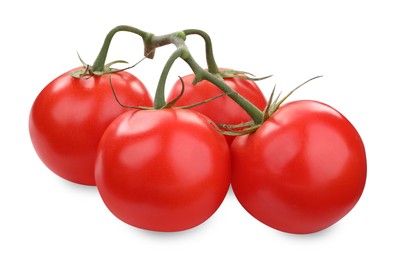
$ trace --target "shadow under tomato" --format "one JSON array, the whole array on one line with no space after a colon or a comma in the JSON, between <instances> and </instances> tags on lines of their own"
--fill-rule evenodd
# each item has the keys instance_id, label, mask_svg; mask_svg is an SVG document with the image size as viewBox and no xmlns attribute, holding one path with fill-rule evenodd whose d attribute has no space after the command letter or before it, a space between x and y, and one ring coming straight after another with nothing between
<instances>
[{"instance_id":1,"label":"shadow under tomato","mask_svg":"<svg viewBox=\"0 0 396 260\"><path fill-rule=\"evenodd\" d=\"M60 184L61 185L68 189L75 191L82 192L89 192L96 193L97 191L97 187L95 186L85 185L76 183L60 178L56 176L59 180L58 181Z\"/></svg>"},{"instance_id":2,"label":"shadow under tomato","mask_svg":"<svg viewBox=\"0 0 396 260\"><path fill-rule=\"evenodd\" d=\"M274 229L273 231L278 233L280 236L284 236L286 239L290 239L302 241L308 241L322 239L326 239L332 236L337 233L339 228L338 223L336 223L331 226L322 230L313 233L303 234L295 234L279 231Z\"/></svg>"},{"instance_id":3,"label":"shadow under tomato","mask_svg":"<svg viewBox=\"0 0 396 260\"><path fill-rule=\"evenodd\" d=\"M142 229L132 226L125 224L125 225L129 226L131 232L136 233L136 232L143 236L150 238L161 239L182 239L201 232L206 229L210 229L210 226L213 225L216 220L212 219L215 217L210 217L209 219L195 227L186 230L171 232L154 231Z\"/></svg>"},{"instance_id":4,"label":"shadow under tomato","mask_svg":"<svg viewBox=\"0 0 396 260\"><path fill-rule=\"evenodd\" d=\"M146 230L123 223L132 234L136 234L150 239L157 239L161 240L166 239L178 240L185 239L191 237L195 237L207 231L212 229L215 224L219 221L219 217L216 216L218 212L215 212L212 216L202 223L194 227L184 230L171 232Z\"/></svg>"}]
</instances>

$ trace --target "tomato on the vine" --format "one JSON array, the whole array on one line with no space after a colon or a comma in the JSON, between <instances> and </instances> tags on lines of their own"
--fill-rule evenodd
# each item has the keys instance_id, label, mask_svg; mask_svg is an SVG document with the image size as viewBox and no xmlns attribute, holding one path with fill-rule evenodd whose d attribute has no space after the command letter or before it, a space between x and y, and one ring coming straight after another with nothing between
<instances>
[{"instance_id":1,"label":"tomato on the vine","mask_svg":"<svg viewBox=\"0 0 396 260\"><path fill-rule=\"evenodd\" d=\"M37 97L32 106L29 119L29 129L32 143L39 157L48 168L61 177L72 182L87 185L95 185L94 174L94 164L97 146L104 131L113 119L128 110L118 104L112 91L109 80L110 74L80 78L71 77L72 70L61 75L48 84ZM152 106L152 99L148 91L140 80L130 73L123 71L111 74L112 84L119 100L124 104L131 105Z\"/></svg>"},{"instance_id":2,"label":"tomato on the vine","mask_svg":"<svg viewBox=\"0 0 396 260\"><path fill-rule=\"evenodd\" d=\"M136 110L126 112L113 121L102 136L98 149L95 171L97 188L105 204L114 215L127 224L143 229L157 231L180 231L192 228L204 222L218 209L225 197L230 185L230 159L229 148L223 135L218 132L204 115L189 110L168 108L157 110Z\"/></svg>"},{"instance_id":3,"label":"tomato on the vine","mask_svg":"<svg viewBox=\"0 0 396 260\"><path fill-rule=\"evenodd\" d=\"M263 223L271 227L285 232L302 234L311 233L322 230L332 225L342 218L353 208L360 198L364 189L367 170L365 148L360 136L352 124L340 113L326 104L314 101L295 101L282 106L253 133L237 137L231 146L232 170L232 187L236 197L243 207L254 217Z\"/></svg>"},{"instance_id":4,"label":"tomato on the vine","mask_svg":"<svg viewBox=\"0 0 396 260\"><path fill-rule=\"evenodd\" d=\"M216 124L235 125L251 121L252 119L244 109L228 96L223 96L209 102L190 108L207 116ZM180 80L176 81L168 95L167 100L169 102L177 97L181 93L183 84L184 84L184 92L180 99L176 102L175 106L186 106L207 100L215 97L224 94L220 89L210 82L206 80L201 81L194 85L193 83L195 76L193 73L185 76ZM267 103L266 99L260 89L254 81L243 78L235 77L227 77L223 79L231 88L251 102L254 105L261 110L264 110ZM226 138L229 145L234 141L234 136L227 135Z\"/></svg>"}]
</instances>

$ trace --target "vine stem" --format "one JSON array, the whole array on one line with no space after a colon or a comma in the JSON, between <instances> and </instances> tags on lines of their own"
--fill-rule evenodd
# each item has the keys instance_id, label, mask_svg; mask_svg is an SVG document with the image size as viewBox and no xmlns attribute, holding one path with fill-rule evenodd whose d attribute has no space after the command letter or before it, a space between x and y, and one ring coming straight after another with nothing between
<instances>
[{"instance_id":1,"label":"vine stem","mask_svg":"<svg viewBox=\"0 0 396 260\"><path fill-rule=\"evenodd\" d=\"M105 63L110 45L111 42L114 36L117 32L124 31L133 33L141 36L142 37L144 42L148 40L150 36L150 34L134 27L125 25L121 25L112 29L107 35L105 39L101 49L96 59L91 67L92 71L98 71L103 72L105 67ZM146 54L151 52L146 52L145 55L146 57ZM148 57L151 58L153 57Z\"/></svg>"},{"instance_id":2,"label":"vine stem","mask_svg":"<svg viewBox=\"0 0 396 260\"><path fill-rule=\"evenodd\" d=\"M214 58L212 43L208 34L200 30L190 29L164 35L157 36L128 25L121 25L112 29L107 35L99 53L91 68L92 72L102 72L106 69L105 62L112 39L117 32L124 31L138 35L143 39L144 47L144 55L148 58L154 58L155 49L162 46L170 44L175 45L177 49L169 58L161 74L154 99L154 108L159 109L165 107L166 103L164 93L166 79L173 64L178 58L182 58L191 68L195 75L194 84L203 80L207 80L212 83L220 89L243 108L251 117L256 125L263 123L263 112L250 102L226 84L220 74ZM188 35L195 35L201 36L205 42L206 59L208 70L204 69L195 61L187 47L185 41Z\"/></svg>"},{"instance_id":3,"label":"vine stem","mask_svg":"<svg viewBox=\"0 0 396 260\"><path fill-rule=\"evenodd\" d=\"M207 80L215 85L243 108L252 118L256 124L261 124L263 121L263 112L225 83L225 81L217 74L212 73L206 70L199 65L192 56L185 43L186 34L182 31L164 37L175 45L177 49L171 56L163 69L154 99L155 108L160 108L165 106L166 104L164 93L166 78L171 67L175 60L180 57L190 66L195 75L194 83L204 80ZM203 36L207 45L206 50L208 65L212 65L212 70L218 71L213 55L212 47L210 37L198 30L186 30L189 34L198 33ZM158 40L154 35L151 40L153 44L165 36L160 36Z\"/></svg>"},{"instance_id":4,"label":"vine stem","mask_svg":"<svg viewBox=\"0 0 396 260\"><path fill-rule=\"evenodd\" d=\"M206 59L208 67L208 71L213 74L218 74L219 70L215 61L213 51L212 43L209 35L205 32L201 30L193 29L188 29L183 32L187 35L191 35L196 34L200 36L204 39L205 45Z\"/></svg>"},{"instance_id":5,"label":"vine stem","mask_svg":"<svg viewBox=\"0 0 396 260\"><path fill-rule=\"evenodd\" d=\"M171 68L173 64L177 59L183 55L184 50L180 48L179 48L171 54L162 71L156 91L154 101L154 109L160 109L166 106L165 91L165 85L167 77Z\"/></svg>"},{"instance_id":6,"label":"vine stem","mask_svg":"<svg viewBox=\"0 0 396 260\"><path fill-rule=\"evenodd\" d=\"M226 94L243 108L250 116L253 120L255 124L261 124L264 118L263 116L263 112L254 105L249 101L225 83L225 82L221 77L217 77L216 75L211 73L206 70L202 69L191 56L185 60L189 65L195 73L197 75L199 75L198 80L207 80L215 85ZM195 81L197 80L197 76L196 77Z\"/></svg>"}]
</instances>

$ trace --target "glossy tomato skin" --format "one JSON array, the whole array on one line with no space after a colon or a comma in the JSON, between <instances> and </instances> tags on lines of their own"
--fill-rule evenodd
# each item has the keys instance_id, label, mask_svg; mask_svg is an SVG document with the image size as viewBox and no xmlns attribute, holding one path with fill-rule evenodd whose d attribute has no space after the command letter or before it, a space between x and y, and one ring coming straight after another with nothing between
<instances>
[{"instance_id":1,"label":"glossy tomato skin","mask_svg":"<svg viewBox=\"0 0 396 260\"><path fill-rule=\"evenodd\" d=\"M95 76L84 79L73 78L69 71L63 74L48 84L40 93L35 100L31 109L29 120L29 130L32 143L39 157L48 168L61 177L72 182L87 185L95 185L94 172L94 162L98 143L103 132L113 119L127 110L118 104L112 92L109 82L109 75ZM152 106L152 98L141 81L128 72L119 72L111 75L114 88L120 101L126 105L139 105Z\"/></svg>"},{"instance_id":2,"label":"glossy tomato skin","mask_svg":"<svg viewBox=\"0 0 396 260\"><path fill-rule=\"evenodd\" d=\"M114 215L127 224L146 230L174 232L192 228L204 222L219 208L227 193L230 183L230 159L229 148L223 135L219 134L208 122L209 118L189 110L162 109L157 111L130 111L117 118L106 130L100 142L96 163L96 181L99 192L105 204Z\"/></svg>"},{"instance_id":3,"label":"glossy tomato skin","mask_svg":"<svg viewBox=\"0 0 396 260\"><path fill-rule=\"evenodd\" d=\"M284 105L254 133L236 138L231 148L232 160L232 187L236 197L241 204L250 214L263 223L271 227L288 233L305 234L320 231L332 225L342 218L353 208L360 198L365 186L367 167L365 149L361 138L351 123L341 114L327 105L314 101L295 101Z\"/></svg>"},{"instance_id":4,"label":"glossy tomato skin","mask_svg":"<svg viewBox=\"0 0 396 260\"><path fill-rule=\"evenodd\" d=\"M225 124L236 125L244 122L248 122L252 120L245 110L240 107L237 103L227 96L225 96L190 109L201 113L207 116L217 124ZM182 78L185 89L182 96L174 106L182 106L194 104L217 96L223 93L218 87L206 80L199 82L195 85L192 84L195 77L194 73L183 77ZM266 99L257 84L253 81L240 78L225 78L224 81L233 89L242 96L246 98L258 108L264 110L267 103ZM182 87L182 81L176 81L169 94L167 100L168 102L176 98L181 93ZM227 141L230 146L235 137L233 136L226 136Z\"/></svg>"}]
</instances>

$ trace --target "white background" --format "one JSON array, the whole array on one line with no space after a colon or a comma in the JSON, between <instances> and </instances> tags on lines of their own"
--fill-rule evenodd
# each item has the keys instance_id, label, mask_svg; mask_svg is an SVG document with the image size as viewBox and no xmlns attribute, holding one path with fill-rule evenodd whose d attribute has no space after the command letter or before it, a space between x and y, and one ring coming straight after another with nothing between
<instances>
[{"instance_id":1,"label":"white background","mask_svg":"<svg viewBox=\"0 0 396 260\"><path fill-rule=\"evenodd\" d=\"M395 28L396 20L394 1L281 1L165 1L40 1L1 1L0 94L0 259L227 259L339 259L396 259L394 238L396 230L395 124L396 52ZM361 200L349 214L335 225L325 231L309 235L290 235L273 230L255 220L243 210L231 193L211 219L196 228L180 233L159 233L143 231L126 225L114 217L103 204L95 187L85 187L64 181L48 170L37 157L31 145L28 130L28 116L32 102L49 81L66 71L79 65L76 49L88 64L93 62L108 31L119 24L131 25L158 35L189 28L203 29L212 37L218 66L247 70L259 76L274 75L271 79L258 83L267 96L274 84L285 92L317 74L325 76L300 89L291 99L316 99L333 106L347 117L359 131L366 145L368 168L367 184ZM125 59L132 63L142 58L143 50L140 38L122 32L114 38L108 60ZM169 46L158 50L155 60L147 60L132 70L153 92L159 77L160 70L173 49ZM202 39L192 37L188 42L194 57L203 65L204 56ZM176 80L176 76L191 72L182 62L178 62L170 75L169 84Z\"/></svg>"}]
</instances>

